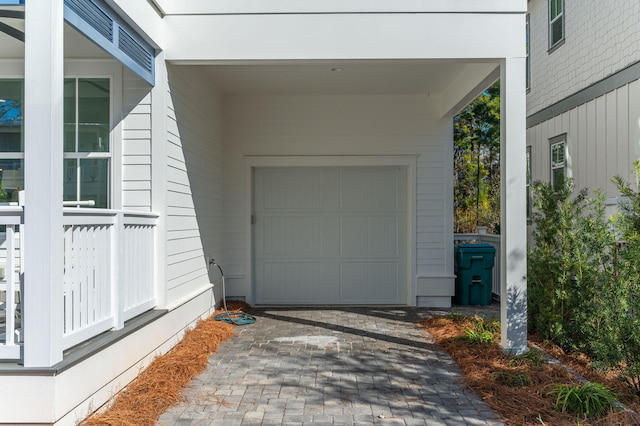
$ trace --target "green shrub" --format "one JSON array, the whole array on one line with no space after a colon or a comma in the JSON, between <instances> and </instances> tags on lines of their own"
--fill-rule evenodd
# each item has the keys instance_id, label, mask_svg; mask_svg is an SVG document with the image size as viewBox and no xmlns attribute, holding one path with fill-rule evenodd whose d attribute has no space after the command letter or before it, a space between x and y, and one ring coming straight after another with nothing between
<instances>
[{"instance_id":1,"label":"green shrub","mask_svg":"<svg viewBox=\"0 0 640 426\"><path fill-rule=\"evenodd\" d=\"M601 384L589 382L583 385L573 385L561 384L555 385L553 389L549 394L555 398L555 408L563 412L571 412L581 417L584 416L594 418L602 417L612 410L615 399L615 395L607 388Z\"/></svg>"},{"instance_id":2,"label":"green shrub","mask_svg":"<svg viewBox=\"0 0 640 426\"><path fill-rule=\"evenodd\" d=\"M610 219L604 216L604 198L598 191L589 199L585 190L575 192L570 179L556 189L545 183L534 183L534 200L535 212L533 216L535 245L528 253L528 308L530 329L555 342L566 350L576 350L586 353L596 367L618 371L635 393L640 394L640 291L640 194L622 179L617 177L612 180L627 201L621 205L621 212ZM640 177L640 163L636 163L637 171Z\"/></svg>"}]
</instances>

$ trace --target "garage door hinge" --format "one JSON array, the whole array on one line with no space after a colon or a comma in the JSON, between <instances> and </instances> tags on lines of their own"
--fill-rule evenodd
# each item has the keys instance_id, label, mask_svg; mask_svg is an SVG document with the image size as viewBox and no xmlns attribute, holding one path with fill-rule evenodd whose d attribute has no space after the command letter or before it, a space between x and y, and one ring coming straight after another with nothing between
<instances>
[{"instance_id":1,"label":"garage door hinge","mask_svg":"<svg viewBox=\"0 0 640 426\"><path fill-rule=\"evenodd\" d=\"M255 214L251 214L251 225L254 225L256 222L256 216Z\"/></svg>"}]
</instances>

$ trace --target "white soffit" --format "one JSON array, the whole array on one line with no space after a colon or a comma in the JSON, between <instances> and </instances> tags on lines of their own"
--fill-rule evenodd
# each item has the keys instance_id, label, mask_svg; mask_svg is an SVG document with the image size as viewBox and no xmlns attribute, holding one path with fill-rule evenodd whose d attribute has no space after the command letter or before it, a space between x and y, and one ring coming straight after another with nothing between
<instances>
[{"instance_id":1,"label":"white soffit","mask_svg":"<svg viewBox=\"0 0 640 426\"><path fill-rule=\"evenodd\" d=\"M176 14L243 14L266 13L419 13L524 13L527 9L527 0L521 0L376 0L268 0L184 0L180 1L170 0L154 0L160 9L167 15Z\"/></svg>"},{"instance_id":2,"label":"white soffit","mask_svg":"<svg viewBox=\"0 0 640 426\"><path fill-rule=\"evenodd\" d=\"M463 62L413 61L338 61L337 62L264 64L201 65L217 89L226 94L235 95L299 95L303 94L320 95L342 94L399 95L428 95L439 96L470 64ZM478 76L479 81L486 76Z\"/></svg>"}]
</instances>

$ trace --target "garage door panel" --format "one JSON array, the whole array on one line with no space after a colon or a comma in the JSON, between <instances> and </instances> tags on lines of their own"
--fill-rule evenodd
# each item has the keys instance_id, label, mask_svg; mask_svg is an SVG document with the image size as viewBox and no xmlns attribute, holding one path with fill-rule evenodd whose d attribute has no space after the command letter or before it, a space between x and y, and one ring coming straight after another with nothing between
<instances>
[{"instance_id":1,"label":"garage door panel","mask_svg":"<svg viewBox=\"0 0 640 426\"><path fill-rule=\"evenodd\" d=\"M404 208L403 198L402 194L406 191L406 187L399 185L399 180L407 180L402 176L407 173L402 169L388 168L384 169L368 168L355 168L340 170L340 209L364 209L368 210L375 209L392 209Z\"/></svg>"},{"instance_id":2,"label":"garage door panel","mask_svg":"<svg viewBox=\"0 0 640 426\"><path fill-rule=\"evenodd\" d=\"M399 221L397 216L386 216L370 217L357 215L359 216L340 217L340 253L347 255L359 255L363 256L372 255L395 255L399 254L400 250L398 238L401 231L399 228Z\"/></svg>"},{"instance_id":3,"label":"garage door panel","mask_svg":"<svg viewBox=\"0 0 640 426\"><path fill-rule=\"evenodd\" d=\"M385 302L399 299L398 289L399 287L398 262L344 262L340 264L340 299L343 301L350 301L365 300L368 302Z\"/></svg>"},{"instance_id":4,"label":"garage door panel","mask_svg":"<svg viewBox=\"0 0 640 426\"><path fill-rule=\"evenodd\" d=\"M258 288L258 297L266 303L283 303L295 301L306 301L310 303L317 302L323 302L324 298L322 284L322 264L319 262L265 262L257 273L257 277L259 281L269 283L268 287Z\"/></svg>"},{"instance_id":5,"label":"garage door panel","mask_svg":"<svg viewBox=\"0 0 640 426\"><path fill-rule=\"evenodd\" d=\"M285 170L279 169L264 169L259 172L261 181L256 191L256 207L261 209L272 210L312 211L331 206L338 207L338 195L327 189L327 185L332 179L337 181L337 177L328 176L323 170L318 169L296 172L300 169Z\"/></svg>"},{"instance_id":6,"label":"garage door panel","mask_svg":"<svg viewBox=\"0 0 640 426\"><path fill-rule=\"evenodd\" d=\"M264 224L260 238L256 238L256 244L260 244L260 252L265 256L285 256L289 257L306 256L319 256L321 252L322 217L318 216L288 216L263 216Z\"/></svg>"}]
</instances>

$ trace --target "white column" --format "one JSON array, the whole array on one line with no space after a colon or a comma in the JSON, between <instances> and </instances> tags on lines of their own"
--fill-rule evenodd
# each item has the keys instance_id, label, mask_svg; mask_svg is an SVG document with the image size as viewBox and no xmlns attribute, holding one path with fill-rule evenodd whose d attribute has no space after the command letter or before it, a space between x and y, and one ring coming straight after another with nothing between
<instances>
[{"instance_id":1,"label":"white column","mask_svg":"<svg viewBox=\"0 0 640 426\"><path fill-rule=\"evenodd\" d=\"M155 60L155 85L151 91L152 125L151 141L152 161L152 212L159 214L158 220L154 232L155 259L154 274L157 307L165 308L167 304L166 270L167 266L166 251L167 238L166 227L166 178L167 158L166 154L167 134L166 129L168 80L167 65L164 59L164 52L159 52Z\"/></svg>"},{"instance_id":2,"label":"white column","mask_svg":"<svg viewBox=\"0 0 640 426\"><path fill-rule=\"evenodd\" d=\"M508 352L518 355L527 351L527 300L526 259L527 255L526 200L526 118L525 61L524 57L504 59L501 65L501 245L501 345Z\"/></svg>"},{"instance_id":3,"label":"white column","mask_svg":"<svg viewBox=\"0 0 640 426\"><path fill-rule=\"evenodd\" d=\"M25 238L24 257L28 268L25 272L24 312L23 316L25 337L24 342L24 367L43 367L50 366L62 360L63 308L63 238L62 215L63 167L63 75L64 56L63 45L63 0L27 0L25 4L25 72L24 130L25 140Z\"/></svg>"}]
</instances>

